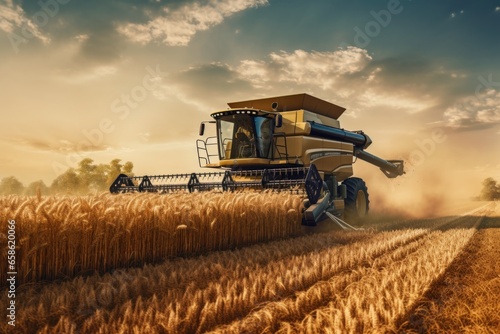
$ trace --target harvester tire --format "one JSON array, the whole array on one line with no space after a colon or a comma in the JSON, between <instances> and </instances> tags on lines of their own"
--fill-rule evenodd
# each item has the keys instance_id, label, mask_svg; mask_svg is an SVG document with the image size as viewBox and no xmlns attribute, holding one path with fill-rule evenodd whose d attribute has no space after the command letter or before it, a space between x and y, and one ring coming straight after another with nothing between
<instances>
[{"instance_id":1,"label":"harvester tire","mask_svg":"<svg viewBox=\"0 0 500 334\"><path fill-rule=\"evenodd\" d=\"M347 221L354 222L358 222L368 214L369 208L369 197L366 184L361 178L352 177L347 179L341 183L346 186L346 192L347 196L345 199L344 217Z\"/></svg>"}]
</instances>

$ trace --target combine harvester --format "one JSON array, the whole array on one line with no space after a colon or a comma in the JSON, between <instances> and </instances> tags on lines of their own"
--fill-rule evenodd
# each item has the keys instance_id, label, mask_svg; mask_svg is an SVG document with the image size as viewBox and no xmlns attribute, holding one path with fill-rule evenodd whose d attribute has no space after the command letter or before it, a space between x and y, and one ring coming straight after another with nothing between
<instances>
[{"instance_id":1,"label":"combine harvester","mask_svg":"<svg viewBox=\"0 0 500 334\"><path fill-rule=\"evenodd\" d=\"M214 123L218 135L197 141L198 160L201 167L219 169L214 172L183 174L136 176L119 175L110 188L111 193L132 192L168 192L182 190L195 191L251 189L273 189L279 191L293 191L304 194L304 208L302 225L315 226L320 221L330 219L344 229L354 228L340 218L344 216L346 220L353 221L366 215L369 208L369 199L366 184L362 179L353 177L353 158L358 158L376 166L390 179L404 174L403 160L384 160L365 151L373 141L362 131L348 131L341 129L338 119L346 109L307 94L292 95L228 103L230 108L212 113L213 121L201 122L200 136L204 135L206 123Z\"/></svg>"}]
</instances>

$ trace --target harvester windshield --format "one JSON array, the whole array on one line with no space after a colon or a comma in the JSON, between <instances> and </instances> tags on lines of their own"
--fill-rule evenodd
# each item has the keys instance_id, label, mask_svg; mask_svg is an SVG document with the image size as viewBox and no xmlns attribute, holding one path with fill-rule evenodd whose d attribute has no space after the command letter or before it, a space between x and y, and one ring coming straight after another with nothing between
<instances>
[{"instance_id":1,"label":"harvester windshield","mask_svg":"<svg viewBox=\"0 0 500 334\"><path fill-rule=\"evenodd\" d=\"M261 116L244 114L234 114L232 115L224 115L217 119L217 125L219 133L219 152L221 160L247 158L269 158L271 152L271 148L274 120L270 118Z\"/></svg>"}]
</instances>

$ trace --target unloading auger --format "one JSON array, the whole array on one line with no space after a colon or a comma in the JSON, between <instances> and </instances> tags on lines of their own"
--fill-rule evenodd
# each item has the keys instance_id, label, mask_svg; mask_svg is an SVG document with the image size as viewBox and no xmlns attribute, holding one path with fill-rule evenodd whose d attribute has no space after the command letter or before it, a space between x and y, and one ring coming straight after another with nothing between
<instances>
[{"instance_id":1,"label":"unloading auger","mask_svg":"<svg viewBox=\"0 0 500 334\"><path fill-rule=\"evenodd\" d=\"M363 131L348 131L340 128L339 118L346 109L307 94L290 95L229 103L229 109L212 113L213 121L201 122L200 136L204 135L206 123L215 123L216 135L196 142L199 163L200 167L219 169L215 171L200 173L136 176L119 175L110 188L111 193L132 192L168 192L184 190L191 192L216 190L229 191L249 189L273 189L279 191L290 191L305 195L303 225L314 226L321 220L330 219L343 228L351 227L339 218L344 214L348 220L364 217L369 209L369 198L365 181L353 176L353 161L355 157L377 166L390 179L404 174L403 160L385 160L364 151L373 142Z\"/></svg>"}]
</instances>

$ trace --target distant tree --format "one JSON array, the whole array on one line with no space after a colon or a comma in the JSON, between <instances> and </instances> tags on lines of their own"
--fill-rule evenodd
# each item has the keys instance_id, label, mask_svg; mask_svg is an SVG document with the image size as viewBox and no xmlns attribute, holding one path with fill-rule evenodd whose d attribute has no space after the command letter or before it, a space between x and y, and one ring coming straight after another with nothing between
<instances>
[{"instance_id":1,"label":"distant tree","mask_svg":"<svg viewBox=\"0 0 500 334\"><path fill-rule=\"evenodd\" d=\"M70 194L72 193L77 194L81 193L81 183L79 177L74 168L70 168L65 172L54 179L51 185L51 192L56 193Z\"/></svg>"},{"instance_id":2,"label":"distant tree","mask_svg":"<svg viewBox=\"0 0 500 334\"><path fill-rule=\"evenodd\" d=\"M109 167L109 169L107 177L107 184L111 185L114 180L118 177L118 175L122 173L122 169L123 165L120 162L122 161L119 159L114 159L110 162Z\"/></svg>"},{"instance_id":3,"label":"distant tree","mask_svg":"<svg viewBox=\"0 0 500 334\"><path fill-rule=\"evenodd\" d=\"M97 165L93 164L93 160L89 158L86 158L79 162L77 171L80 182L80 191L84 193L95 191L99 191L105 189L106 185L106 176L109 169L109 165L101 164Z\"/></svg>"},{"instance_id":4,"label":"distant tree","mask_svg":"<svg viewBox=\"0 0 500 334\"><path fill-rule=\"evenodd\" d=\"M23 193L24 191L24 186L18 179L13 176L3 178L0 182L0 194L3 195L15 194L19 195Z\"/></svg>"},{"instance_id":5,"label":"distant tree","mask_svg":"<svg viewBox=\"0 0 500 334\"><path fill-rule=\"evenodd\" d=\"M98 191L103 191L107 190L115 179L123 173L133 177L133 163L129 161L122 164L120 159L114 159L108 164L100 164L96 165L93 160L89 158L85 158L79 162L77 168L70 168L60 175L55 178L49 187L41 180L33 182L26 187L14 176L6 177L0 180L0 195L4 195L15 194L19 195L24 194L31 196L37 195L48 195L49 193L58 194L86 194Z\"/></svg>"},{"instance_id":6,"label":"distant tree","mask_svg":"<svg viewBox=\"0 0 500 334\"><path fill-rule=\"evenodd\" d=\"M120 159L114 159L108 164L100 164L96 165L93 160L89 158L85 158L78 163L78 167L75 169L70 169L56 178L50 188L53 193L76 194L85 194L97 191L103 191L108 189L111 184L119 174L124 173L128 175L133 175L133 162L127 162L123 165Z\"/></svg>"},{"instance_id":7,"label":"distant tree","mask_svg":"<svg viewBox=\"0 0 500 334\"><path fill-rule=\"evenodd\" d=\"M129 176L133 176L134 175L133 171L133 167L134 167L133 163L129 161L124 164L121 164L121 160L119 159L115 159L111 161L109 165L106 183L106 188L110 188L109 187L116 179L120 174L125 174Z\"/></svg>"},{"instance_id":8,"label":"distant tree","mask_svg":"<svg viewBox=\"0 0 500 334\"><path fill-rule=\"evenodd\" d=\"M92 182L91 183L91 190L101 191L105 190L110 187L107 181L107 175L109 174L109 170L110 168L108 164L100 164L96 166L96 167Z\"/></svg>"},{"instance_id":9,"label":"distant tree","mask_svg":"<svg viewBox=\"0 0 500 334\"><path fill-rule=\"evenodd\" d=\"M42 195L47 195L49 192L49 187L41 180L37 181L35 181L29 184L24 191L25 195L34 196L39 194Z\"/></svg>"},{"instance_id":10,"label":"distant tree","mask_svg":"<svg viewBox=\"0 0 500 334\"><path fill-rule=\"evenodd\" d=\"M482 200L486 200L490 201L493 200L500 199L500 186L498 186L496 181L493 178L489 177L483 181L483 187L481 191L480 197Z\"/></svg>"},{"instance_id":11,"label":"distant tree","mask_svg":"<svg viewBox=\"0 0 500 334\"><path fill-rule=\"evenodd\" d=\"M93 163L93 160L89 158L84 158L86 159L81 160L78 164L77 172L79 177L82 182L82 184L86 185L87 187L93 182L93 178L95 173L96 167Z\"/></svg>"},{"instance_id":12,"label":"distant tree","mask_svg":"<svg viewBox=\"0 0 500 334\"><path fill-rule=\"evenodd\" d=\"M123 170L121 171L129 176L133 176L134 175L132 171L134 166L132 162L128 161L123 166Z\"/></svg>"}]
</instances>

